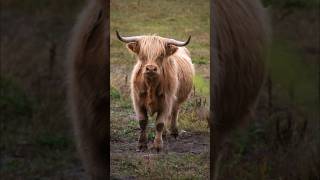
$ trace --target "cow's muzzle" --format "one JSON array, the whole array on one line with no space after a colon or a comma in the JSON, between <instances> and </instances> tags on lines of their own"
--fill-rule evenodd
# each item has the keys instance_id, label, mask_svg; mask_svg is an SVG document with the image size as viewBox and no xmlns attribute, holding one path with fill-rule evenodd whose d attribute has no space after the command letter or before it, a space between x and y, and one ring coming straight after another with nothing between
<instances>
[{"instance_id":1,"label":"cow's muzzle","mask_svg":"<svg viewBox=\"0 0 320 180\"><path fill-rule=\"evenodd\" d=\"M157 76L159 73L159 68L157 66L153 65L146 65L145 68L144 72L145 76L152 77Z\"/></svg>"}]
</instances>

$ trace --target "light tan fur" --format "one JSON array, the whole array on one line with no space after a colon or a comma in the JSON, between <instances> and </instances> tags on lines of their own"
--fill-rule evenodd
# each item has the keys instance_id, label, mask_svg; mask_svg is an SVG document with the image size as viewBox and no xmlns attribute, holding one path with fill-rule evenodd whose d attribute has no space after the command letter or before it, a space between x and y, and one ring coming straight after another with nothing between
<instances>
[{"instance_id":1,"label":"light tan fur","mask_svg":"<svg viewBox=\"0 0 320 180\"><path fill-rule=\"evenodd\" d=\"M189 51L185 47L167 46L166 39L155 35L150 36L145 36L136 43L133 48L130 44L127 45L129 49L135 51L137 58L137 62L132 72L131 79L131 95L136 115L140 122L141 134L139 140L139 148L143 149L147 148L146 126L148 119L148 114L152 115L157 112L156 125L156 136L154 142L154 149L161 150L163 146L162 133L168 125L170 130L174 135L178 135L177 122L177 118L180 106L188 97L191 91L193 84L194 68L191 60ZM152 65L158 67L158 74L150 80L149 77L144 74L147 65Z\"/></svg>"}]
</instances>

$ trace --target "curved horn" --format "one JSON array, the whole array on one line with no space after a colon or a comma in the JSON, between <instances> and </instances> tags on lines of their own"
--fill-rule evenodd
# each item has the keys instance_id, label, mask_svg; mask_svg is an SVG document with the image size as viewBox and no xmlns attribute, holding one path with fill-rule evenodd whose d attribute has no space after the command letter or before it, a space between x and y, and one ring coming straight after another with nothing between
<instances>
[{"instance_id":1,"label":"curved horn","mask_svg":"<svg viewBox=\"0 0 320 180\"><path fill-rule=\"evenodd\" d=\"M136 36L126 37L122 37L116 29L116 34L118 39L123 42L128 43L132 42L136 42L142 37L140 36Z\"/></svg>"},{"instance_id":2,"label":"curved horn","mask_svg":"<svg viewBox=\"0 0 320 180\"><path fill-rule=\"evenodd\" d=\"M182 41L178 41L173 39L169 39L167 43L167 44L171 44L177 46L185 46L189 44L191 37L190 35L188 39L188 40L184 42Z\"/></svg>"}]
</instances>

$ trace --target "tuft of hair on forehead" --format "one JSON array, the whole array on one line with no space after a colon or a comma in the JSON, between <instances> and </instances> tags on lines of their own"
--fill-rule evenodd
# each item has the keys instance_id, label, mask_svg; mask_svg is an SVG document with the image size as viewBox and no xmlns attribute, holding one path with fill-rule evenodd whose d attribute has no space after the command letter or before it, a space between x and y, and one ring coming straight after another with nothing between
<instances>
[{"instance_id":1,"label":"tuft of hair on forehead","mask_svg":"<svg viewBox=\"0 0 320 180\"><path fill-rule=\"evenodd\" d=\"M139 41L140 49L139 55L140 54L147 57L149 59L155 58L166 53L166 39L156 35L146 35Z\"/></svg>"}]
</instances>

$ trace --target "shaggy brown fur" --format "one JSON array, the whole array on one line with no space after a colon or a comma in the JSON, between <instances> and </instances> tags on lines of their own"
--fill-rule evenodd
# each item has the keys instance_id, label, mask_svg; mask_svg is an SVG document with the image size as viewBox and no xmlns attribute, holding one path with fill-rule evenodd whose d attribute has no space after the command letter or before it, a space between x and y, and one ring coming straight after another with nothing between
<instances>
[{"instance_id":1,"label":"shaggy brown fur","mask_svg":"<svg viewBox=\"0 0 320 180\"><path fill-rule=\"evenodd\" d=\"M107 153L107 134L108 136L107 124L109 101L108 85L109 83L108 73L109 65L109 51L108 46L109 42L108 23L108 5L109 1L103 0L90 0L78 20L78 22L74 28L73 34L68 52L68 66L67 71L69 80L68 87L68 95L71 108L71 114L79 152L88 175L92 179L106 179L109 155Z\"/></svg>"},{"instance_id":2,"label":"shaggy brown fur","mask_svg":"<svg viewBox=\"0 0 320 180\"><path fill-rule=\"evenodd\" d=\"M213 144L214 162L215 164L219 155L224 140L231 130L237 126L244 123L251 113L256 103L259 92L264 81L265 72L264 55L267 33L267 21L264 9L258 0L214 0L212 4L213 18L212 28L214 33L211 49L211 76L213 84L211 91L211 114L213 117L212 128L213 138L211 142Z\"/></svg>"},{"instance_id":3,"label":"shaggy brown fur","mask_svg":"<svg viewBox=\"0 0 320 180\"><path fill-rule=\"evenodd\" d=\"M147 141L146 128L148 121L148 113L152 115L157 112L156 125L156 135L153 148L159 151L163 148L162 134L168 124L172 134L176 136L178 135L177 120L180 104L187 99L193 86L192 81L194 73L194 68L191 60L189 51L184 47L179 47L172 45L167 45L166 38L152 35L153 36L143 36L138 42L128 43L127 47L137 55L137 62L133 70L131 78L131 95L135 111L140 124L141 132L139 140L139 149L144 151L147 147ZM154 72L148 72L148 68L154 68Z\"/></svg>"}]
</instances>

